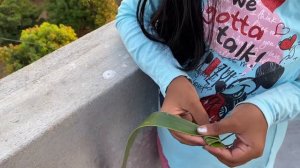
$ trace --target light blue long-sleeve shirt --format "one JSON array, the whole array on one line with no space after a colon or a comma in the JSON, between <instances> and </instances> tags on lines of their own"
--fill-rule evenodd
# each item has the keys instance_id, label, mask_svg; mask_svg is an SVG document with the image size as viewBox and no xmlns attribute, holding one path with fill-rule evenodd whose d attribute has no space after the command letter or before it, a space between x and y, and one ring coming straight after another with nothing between
<instances>
[{"instance_id":1,"label":"light blue long-sleeve shirt","mask_svg":"<svg viewBox=\"0 0 300 168\"><path fill-rule=\"evenodd\" d=\"M191 79L205 108L212 119L220 119L227 115L236 105L243 103L252 103L261 109L268 123L268 131L266 145L262 156L249 162L242 167L273 167L275 157L284 138L287 127L287 121L299 116L300 110L300 81L299 77L300 67L300 11L300 1L292 0L281 0L277 1L267 0L224 0L219 8L204 6L205 27L215 21L214 38L204 65L192 71L186 72L178 69L179 64L168 47L160 43L149 40L141 31L136 18L136 11L138 0L123 0L119 9L116 19L116 26L127 49L138 66L157 83L163 95L171 81L175 78L182 75ZM193 147L180 144L164 129L159 129L158 131L164 153L171 167L200 167L199 165L206 167L225 167L220 162L199 147ZM157 9L160 1L152 0L153 4L147 4L145 14L145 25L149 25L151 16ZM206 17L209 13L212 18ZM234 136L228 142L232 141Z\"/></svg>"}]
</instances>

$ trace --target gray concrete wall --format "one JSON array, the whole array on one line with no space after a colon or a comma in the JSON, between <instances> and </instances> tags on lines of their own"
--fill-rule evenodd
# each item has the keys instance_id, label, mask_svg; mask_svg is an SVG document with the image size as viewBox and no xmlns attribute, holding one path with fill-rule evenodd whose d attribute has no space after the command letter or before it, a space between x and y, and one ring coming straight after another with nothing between
<instances>
[{"instance_id":1,"label":"gray concrete wall","mask_svg":"<svg viewBox=\"0 0 300 168\"><path fill-rule=\"evenodd\" d=\"M157 110L157 88L148 77L141 72L133 62L122 44L112 22L74 42L46 56L32 64L0 80L0 168L116 168L120 167L122 155L129 132L151 112ZM158 168L159 167L155 141L156 136L153 128L145 131L140 135L129 161L129 167ZM299 121L294 121L290 126L286 142L281 150L277 160L276 168L299 167L300 143L297 142L300 134L300 129Z\"/></svg>"},{"instance_id":2,"label":"gray concrete wall","mask_svg":"<svg viewBox=\"0 0 300 168\"><path fill-rule=\"evenodd\" d=\"M277 156L275 167L276 168L299 168L300 166L300 145L299 141L300 137L300 120L294 120L289 123L288 131L282 146Z\"/></svg>"},{"instance_id":3,"label":"gray concrete wall","mask_svg":"<svg viewBox=\"0 0 300 168\"><path fill-rule=\"evenodd\" d=\"M137 66L132 61L122 44L112 22L90 34L26 67L19 71L0 80L0 168L7 168L116 168L120 167L122 155L129 132L151 112L157 110L157 88L148 77L138 70ZM137 165L151 168L158 165L155 140L156 136L153 131L147 130L139 139L133 155L130 160L129 165Z\"/></svg>"}]
</instances>

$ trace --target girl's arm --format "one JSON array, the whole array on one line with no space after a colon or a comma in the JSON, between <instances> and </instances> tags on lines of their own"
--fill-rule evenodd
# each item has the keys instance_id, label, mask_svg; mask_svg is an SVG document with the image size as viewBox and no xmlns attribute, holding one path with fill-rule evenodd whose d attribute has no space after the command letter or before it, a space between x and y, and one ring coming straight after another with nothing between
<instances>
[{"instance_id":1,"label":"girl's arm","mask_svg":"<svg viewBox=\"0 0 300 168\"><path fill-rule=\"evenodd\" d=\"M180 65L173 55L169 47L160 43L149 40L143 33L139 25L136 17L136 13L138 0L123 0L117 14L116 21L116 27L127 49L134 60L141 70L151 77L159 87L165 99L160 111L167 112L174 115L180 116L184 115L184 118L190 120L194 119L199 125L208 123L208 117L199 99L199 97L193 85L186 78L190 79L186 72L179 69ZM182 143L189 145L204 145L205 143L201 137L195 137L176 132L171 132L174 137L175 138ZM147 3L145 11L145 25L149 25L151 16L156 9ZM154 0L154 2L159 2L158 0ZM185 115L187 111L189 114Z\"/></svg>"},{"instance_id":2,"label":"girl's arm","mask_svg":"<svg viewBox=\"0 0 300 168\"><path fill-rule=\"evenodd\" d=\"M241 103L250 103L256 105L261 110L264 115L269 127L273 124L277 124L284 121L293 119L297 117L300 117L300 77L298 77L298 79L294 81L284 83L276 87L270 89L266 91L265 92L255 96L248 99Z\"/></svg>"},{"instance_id":3,"label":"girl's arm","mask_svg":"<svg viewBox=\"0 0 300 168\"><path fill-rule=\"evenodd\" d=\"M229 149L223 148L214 148L207 145L204 148L219 159L223 163L230 167L235 167L243 164L255 158L262 156L264 150L266 139L267 129L274 124L277 124L281 122L295 118L300 116L300 77L294 81L290 81L274 87L262 93L248 99L238 104L233 110L231 115L221 120L220 122L216 122L212 124L204 125L198 128L198 132L203 135L218 135L230 132L236 134L236 139L233 146Z\"/></svg>"},{"instance_id":4,"label":"girl's arm","mask_svg":"<svg viewBox=\"0 0 300 168\"><path fill-rule=\"evenodd\" d=\"M162 93L165 97L167 87L168 87L172 80L179 76L185 76L190 79L187 74L187 73L177 68L177 67L181 67L178 62L173 56L171 51L168 46L164 45L160 43L149 40L142 32L137 21L136 14L138 0L123 0L118 10L118 13L116 17L116 27L120 35L122 40L128 51L140 69L153 79L158 86L159 86ZM150 25L150 18L152 14L155 10L154 7L148 4L145 10L145 25ZM160 1L154 1L158 3Z\"/></svg>"},{"instance_id":5,"label":"girl's arm","mask_svg":"<svg viewBox=\"0 0 300 168\"><path fill-rule=\"evenodd\" d=\"M269 127L274 124L277 124L281 122L293 119L300 116L300 77L298 68L293 66L288 67L290 68L285 68L290 70L289 73L295 73L296 78L295 80L286 82L280 85L274 87L262 93L248 99L240 103L250 103L255 105L261 110L264 115Z\"/></svg>"}]
</instances>

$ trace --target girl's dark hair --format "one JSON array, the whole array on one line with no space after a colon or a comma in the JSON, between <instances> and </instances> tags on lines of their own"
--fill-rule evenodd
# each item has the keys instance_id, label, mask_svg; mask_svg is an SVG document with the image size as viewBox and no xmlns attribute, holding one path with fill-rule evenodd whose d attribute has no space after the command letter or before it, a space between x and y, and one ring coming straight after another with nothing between
<instances>
[{"instance_id":1,"label":"girl's dark hair","mask_svg":"<svg viewBox=\"0 0 300 168\"><path fill-rule=\"evenodd\" d=\"M158 9L151 17L151 25L155 30L155 34L148 32L145 25L144 16L147 0L139 0L136 13L138 22L145 36L151 40L165 44L169 46L174 56L183 68L180 69L187 71L197 68L197 66L201 65L205 58L204 51L205 53L206 44L210 45L212 37L212 28L209 32L205 38L204 34L203 11L203 0L161 0L161 3Z\"/></svg>"}]
</instances>

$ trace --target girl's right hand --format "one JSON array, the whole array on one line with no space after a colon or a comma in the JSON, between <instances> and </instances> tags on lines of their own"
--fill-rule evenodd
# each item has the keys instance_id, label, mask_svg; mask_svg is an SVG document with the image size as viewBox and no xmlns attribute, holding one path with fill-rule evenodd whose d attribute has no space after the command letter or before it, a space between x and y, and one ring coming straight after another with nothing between
<instances>
[{"instance_id":1,"label":"girl's right hand","mask_svg":"<svg viewBox=\"0 0 300 168\"><path fill-rule=\"evenodd\" d=\"M199 97L194 87L191 83L187 78L183 76L179 76L173 80L170 84L167 89L166 95L162 106L161 111L183 118L196 123L196 124L200 125L209 124L209 118L206 112L199 99ZM206 144L201 136L194 136L188 135L170 130L170 131L174 138L175 138L182 143L193 146L197 146L201 145L202 146Z\"/></svg>"}]
</instances>

